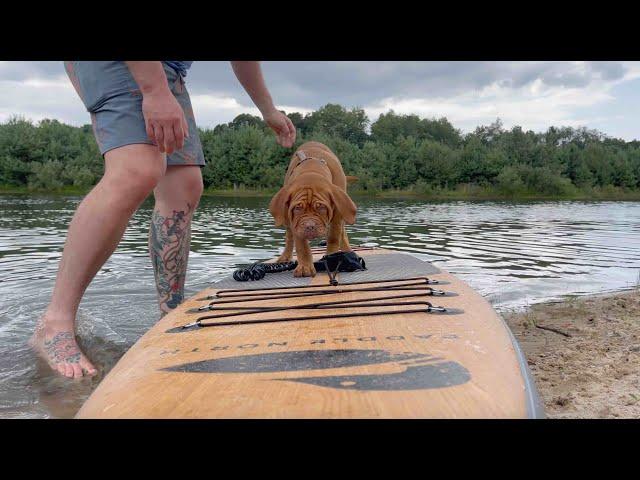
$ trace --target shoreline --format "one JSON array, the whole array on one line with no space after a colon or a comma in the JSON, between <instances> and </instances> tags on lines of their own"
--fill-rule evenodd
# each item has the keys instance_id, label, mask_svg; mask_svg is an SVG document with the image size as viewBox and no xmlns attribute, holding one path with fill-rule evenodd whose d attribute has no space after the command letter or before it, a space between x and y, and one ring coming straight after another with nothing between
<instances>
[{"instance_id":1,"label":"shoreline","mask_svg":"<svg viewBox=\"0 0 640 480\"><path fill-rule=\"evenodd\" d=\"M640 287L630 290L569 298L563 301L536 304L523 311L502 312L502 316L518 341L529 366L548 418L640 418Z\"/></svg>"},{"instance_id":2,"label":"shoreline","mask_svg":"<svg viewBox=\"0 0 640 480\"><path fill-rule=\"evenodd\" d=\"M578 201L640 201L640 191L623 192L619 191L601 191L583 192L572 195L544 195L532 194L502 195L492 191L470 188L471 189L449 190L438 192L423 193L410 190L396 190L372 191L349 189L349 193L355 198L424 200L441 201ZM54 190L38 189L31 189L27 187L0 186L0 195L67 196L84 196L94 187L66 187ZM205 189L202 195L204 197L272 197L278 189L269 190L234 189Z\"/></svg>"}]
</instances>

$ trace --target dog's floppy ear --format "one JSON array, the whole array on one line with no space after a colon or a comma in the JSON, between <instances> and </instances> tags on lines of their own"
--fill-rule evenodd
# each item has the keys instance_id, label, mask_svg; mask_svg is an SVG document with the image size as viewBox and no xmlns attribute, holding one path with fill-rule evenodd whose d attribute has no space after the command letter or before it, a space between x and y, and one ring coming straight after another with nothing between
<instances>
[{"instance_id":1,"label":"dog's floppy ear","mask_svg":"<svg viewBox=\"0 0 640 480\"><path fill-rule=\"evenodd\" d=\"M272 199L269 206L270 211L275 220L275 226L280 226L284 225L286 220L288 208L288 204L290 200L291 193L288 187L285 186L278 191Z\"/></svg>"},{"instance_id":2,"label":"dog's floppy ear","mask_svg":"<svg viewBox=\"0 0 640 480\"><path fill-rule=\"evenodd\" d=\"M336 208L347 224L354 224L356 215L357 208L355 204L344 190L335 185L332 185L331 192L331 197Z\"/></svg>"}]
</instances>

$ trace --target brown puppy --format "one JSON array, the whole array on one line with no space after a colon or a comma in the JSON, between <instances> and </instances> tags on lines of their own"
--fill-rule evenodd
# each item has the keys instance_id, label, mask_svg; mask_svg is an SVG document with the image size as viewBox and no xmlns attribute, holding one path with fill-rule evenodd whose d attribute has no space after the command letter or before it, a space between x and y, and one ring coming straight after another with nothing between
<instances>
[{"instance_id":1,"label":"brown puppy","mask_svg":"<svg viewBox=\"0 0 640 480\"><path fill-rule=\"evenodd\" d=\"M327 255L340 250L351 251L344 224L354 224L356 214L356 206L346 193L347 183L356 181L356 177L346 177L338 157L323 143L310 141L300 146L291 159L285 178L284 186L272 199L269 208L277 226L285 225L286 229L285 249L277 262L291 262L294 244L297 255L298 265L294 272L295 277L314 276L316 273L308 240L327 235Z\"/></svg>"}]
</instances>

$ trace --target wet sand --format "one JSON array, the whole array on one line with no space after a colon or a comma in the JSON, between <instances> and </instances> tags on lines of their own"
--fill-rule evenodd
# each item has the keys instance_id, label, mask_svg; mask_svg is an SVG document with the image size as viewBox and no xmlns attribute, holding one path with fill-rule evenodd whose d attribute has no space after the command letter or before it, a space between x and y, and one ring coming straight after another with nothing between
<instances>
[{"instance_id":1,"label":"wet sand","mask_svg":"<svg viewBox=\"0 0 640 480\"><path fill-rule=\"evenodd\" d=\"M599 296L574 297L558 303L537 304L522 312L502 312L503 316L513 331L526 357L545 407L547 418L640 418L640 288L630 291Z\"/></svg>"}]
</instances>

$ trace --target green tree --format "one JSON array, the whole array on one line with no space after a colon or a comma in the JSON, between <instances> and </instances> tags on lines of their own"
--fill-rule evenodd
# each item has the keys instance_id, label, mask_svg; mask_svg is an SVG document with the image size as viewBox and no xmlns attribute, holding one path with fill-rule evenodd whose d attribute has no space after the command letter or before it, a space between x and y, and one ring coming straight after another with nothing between
<instances>
[{"instance_id":1,"label":"green tree","mask_svg":"<svg viewBox=\"0 0 640 480\"><path fill-rule=\"evenodd\" d=\"M505 196L522 195L570 196L578 189L590 194L597 191L640 191L640 141L627 142L587 128L551 127L544 132L525 131L519 126L506 130L499 119L463 137L446 119L422 119L416 115L399 115L391 111L381 115L371 126L371 135L367 134L368 119L361 108L348 110L338 105L329 104L310 114L288 113L299 133L294 149L307 140L320 141L328 145L341 159L345 173L359 177L355 188L373 191L403 189L426 192L445 190L486 188ZM13 117L0 125L0 185L48 190L71 186L89 188L99 180L104 170L104 161L98 150L91 125L75 127L48 118L35 124L21 117ZM202 171L207 188L225 189L238 188L277 189L281 184L293 150L279 147L272 133L258 116L243 114L212 129L198 129L207 162Z\"/></svg>"},{"instance_id":2,"label":"green tree","mask_svg":"<svg viewBox=\"0 0 640 480\"><path fill-rule=\"evenodd\" d=\"M469 140L476 138L484 145L489 145L500 138L500 136L504 133L503 124L500 118L497 118L495 122L494 122L488 126L478 126L473 133L469 135Z\"/></svg>"},{"instance_id":3,"label":"green tree","mask_svg":"<svg viewBox=\"0 0 640 480\"><path fill-rule=\"evenodd\" d=\"M339 137L360 147L368 137L366 131L369 121L363 109L353 108L350 111L339 105L333 104L327 104L316 111L310 114L305 117L306 131L315 135L323 133Z\"/></svg>"},{"instance_id":4,"label":"green tree","mask_svg":"<svg viewBox=\"0 0 640 480\"><path fill-rule=\"evenodd\" d=\"M429 138L454 148L460 145L462 141L462 138L459 130L454 128L452 124L444 117L437 119L423 119L420 123L421 128L419 138Z\"/></svg>"},{"instance_id":5,"label":"green tree","mask_svg":"<svg viewBox=\"0 0 640 480\"><path fill-rule=\"evenodd\" d=\"M419 140L423 140L427 139L442 143L454 148L460 144L462 140L459 130L455 129L446 118L434 119L421 119L416 115L397 115L392 109L388 113L380 115L378 119L371 125L371 137L373 141L390 143L396 140L399 136L415 138Z\"/></svg>"},{"instance_id":6,"label":"green tree","mask_svg":"<svg viewBox=\"0 0 640 480\"><path fill-rule=\"evenodd\" d=\"M371 137L374 142L392 143L400 136L407 137L422 138L421 121L417 115L397 115L392 109L387 113L381 114L375 122L371 126Z\"/></svg>"},{"instance_id":7,"label":"green tree","mask_svg":"<svg viewBox=\"0 0 640 480\"><path fill-rule=\"evenodd\" d=\"M260 117L248 114L240 114L234 118L232 122L229 123L229 127L234 128L240 128L249 126L253 126L259 128L263 128L266 126L264 122Z\"/></svg>"}]
</instances>

